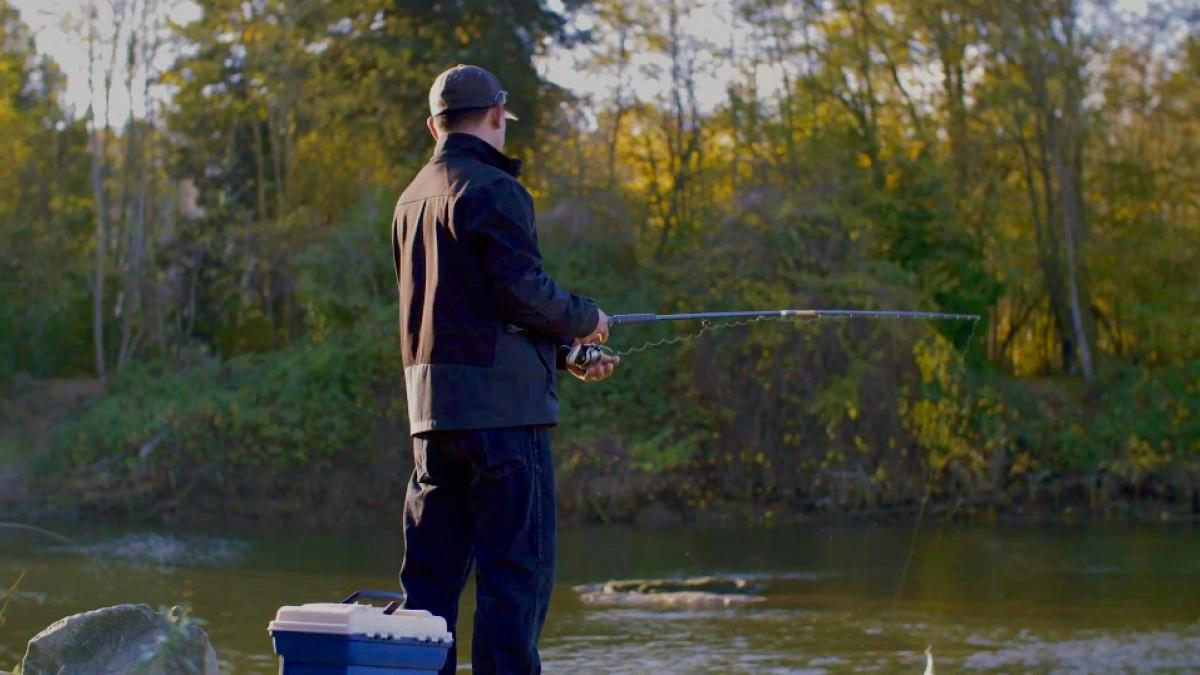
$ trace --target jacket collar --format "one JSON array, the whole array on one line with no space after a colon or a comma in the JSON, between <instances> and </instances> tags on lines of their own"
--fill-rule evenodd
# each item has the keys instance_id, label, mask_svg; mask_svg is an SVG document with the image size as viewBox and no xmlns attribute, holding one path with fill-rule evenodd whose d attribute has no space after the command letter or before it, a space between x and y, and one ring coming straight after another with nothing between
<instances>
[{"instance_id":1,"label":"jacket collar","mask_svg":"<svg viewBox=\"0 0 1200 675\"><path fill-rule=\"evenodd\" d=\"M434 160L444 156L459 157L469 157L504 171L514 177L519 175L522 164L522 160L509 157L501 152L485 141L471 134L463 133L450 133L439 139L434 154Z\"/></svg>"}]
</instances>

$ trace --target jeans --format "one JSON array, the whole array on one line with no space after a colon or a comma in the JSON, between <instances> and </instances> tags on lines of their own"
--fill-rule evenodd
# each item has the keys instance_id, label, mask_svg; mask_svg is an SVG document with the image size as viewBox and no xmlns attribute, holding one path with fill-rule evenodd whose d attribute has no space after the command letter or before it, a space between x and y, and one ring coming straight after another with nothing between
<instances>
[{"instance_id":1,"label":"jeans","mask_svg":"<svg viewBox=\"0 0 1200 675\"><path fill-rule=\"evenodd\" d=\"M422 432L413 438L414 471L407 489L404 528L406 551L400 576L409 608L424 609L446 619L450 631L455 634L459 600L473 563L476 570L477 597L471 655L474 673L535 674L541 671L537 645L546 616L554 578L556 521L553 467L548 426ZM441 673L451 675L456 669L456 647L451 650Z\"/></svg>"}]
</instances>

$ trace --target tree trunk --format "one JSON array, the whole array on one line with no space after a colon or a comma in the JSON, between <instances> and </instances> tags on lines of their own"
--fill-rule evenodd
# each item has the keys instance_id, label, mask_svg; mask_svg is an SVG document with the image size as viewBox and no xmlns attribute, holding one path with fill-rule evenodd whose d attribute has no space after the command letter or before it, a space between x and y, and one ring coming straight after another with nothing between
<instances>
[{"instance_id":1,"label":"tree trunk","mask_svg":"<svg viewBox=\"0 0 1200 675\"><path fill-rule=\"evenodd\" d=\"M1070 326L1074 336L1077 362L1085 379L1090 381L1094 374L1092 351L1094 329L1089 288L1086 282L1086 265L1082 249L1084 229L1082 199L1081 130L1078 126L1078 101L1074 101L1075 110L1067 110L1062 120L1056 121L1051 130L1051 147L1059 191L1059 209L1067 270L1067 287L1071 319Z\"/></svg>"},{"instance_id":2,"label":"tree trunk","mask_svg":"<svg viewBox=\"0 0 1200 675\"><path fill-rule=\"evenodd\" d=\"M92 325L96 377L103 380L106 376L104 337L104 298L105 254L107 234L106 207L103 185L103 156L104 152L103 131L98 129L95 123L94 108L89 116L93 117L91 151L91 181L93 197L95 228L94 232L95 244L93 279L93 302Z\"/></svg>"},{"instance_id":3,"label":"tree trunk","mask_svg":"<svg viewBox=\"0 0 1200 675\"><path fill-rule=\"evenodd\" d=\"M265 223L267 219L266 192L266 164L261 125L256 106L254 107L249 124L253 137L255 146L256 214L260 223Z\"/></svg>"}]
</instances>

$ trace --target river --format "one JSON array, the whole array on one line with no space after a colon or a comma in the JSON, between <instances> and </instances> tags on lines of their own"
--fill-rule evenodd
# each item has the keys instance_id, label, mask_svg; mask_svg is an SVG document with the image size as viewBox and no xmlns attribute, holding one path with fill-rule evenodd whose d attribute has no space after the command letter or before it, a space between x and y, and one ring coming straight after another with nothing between
<instances>
[{"instance_id":1,"label":"river","mask_svg":"<svg viewBox=\"0 0 1200 675\"><path fill-rule=\"evenodd\" d=\"M939 672L1084 672L1117 671L1200 672L1200 529L1193 525L947 525L927 522L918 535L905 576L913 530L908 524L813 524L750 527L701 526L649 529L620 526L572 527L560 535L558 582L542 646L545 673L719 673L924 672L926 646L930 646ZM0 670L16 665L30 636L63 615L123 602L143 602L155 606L187 602L204 621L227 673L277 673L266 626L278 605L337 600L357 588L393 587L403 548L395 524L382 527L334 532L273 531L187 532L108 527L59 529L77 542L67 546L30 533L0 530L0 586L6 587L25 572L0 625ZM685 579L700 576L747 581L756 601L732 606L657 604L658 598L595 595L585 602L580 589L618 579ZM472 587L467 590L459 658L468 662Z\"/></svg>"}]
</instances>

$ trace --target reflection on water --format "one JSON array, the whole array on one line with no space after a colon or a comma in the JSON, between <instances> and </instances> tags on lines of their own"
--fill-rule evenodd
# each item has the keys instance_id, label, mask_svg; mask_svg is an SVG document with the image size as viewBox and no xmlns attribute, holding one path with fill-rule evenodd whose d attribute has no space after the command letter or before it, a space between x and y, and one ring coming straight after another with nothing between
<instances>
[{"instance_id":1,"label":"reflection on water","mask_svg":"<svg viewBox=\"0 0 1200 675\"><path fill-rule=\"evenodd\" d=\"M138 565L189 566L226 565L237 561L250 547L250 542L217 537L182 537L168 534L140 533L87 543L58 546L50 550L92 557L100 561L116 559Z\"/></svg>"},{"instance_id":2,"label":"reflection on water","mask_svg":"<svg viewBox=\"0 0 1200 675\"><path fill-rule=\"evenodd\" d=\"M562 533L559 550L559 580L542 645L546 673L692 673L923 672L925 647L932 644L939 671L1195 671L1200 668L1200 536L1193 526L964 527L930 526L922 531L900 600L895 598L911 530L904 525L864 526L794 525L758 529L703 527L651 530L622 527L577 528ZM370 530L332 533L298 532L177 533L95 529L67 531L79 544L65 547L30 534L0 531L0 586L7 586L23 569L27 572L0 628L0 670L16 664L29 637L63 615L121 602L190 603L207 625L228 673L275 673L277 668L265 627L278 605L338 599L357 588L393 586L402 551L397 525ZM754 598L753 603L666 602L645 597L681 593ZM461 654L469 654L471 599L464 599ZM629 595L588 600L588 593ZM643 580L637 584L607 583L616 580Z\"/></svg>"}]
</instances>

